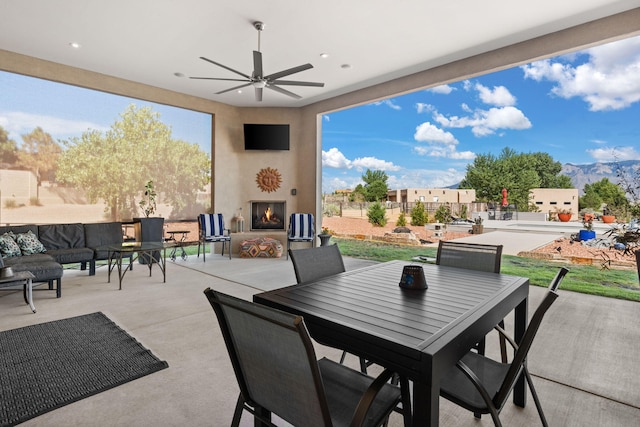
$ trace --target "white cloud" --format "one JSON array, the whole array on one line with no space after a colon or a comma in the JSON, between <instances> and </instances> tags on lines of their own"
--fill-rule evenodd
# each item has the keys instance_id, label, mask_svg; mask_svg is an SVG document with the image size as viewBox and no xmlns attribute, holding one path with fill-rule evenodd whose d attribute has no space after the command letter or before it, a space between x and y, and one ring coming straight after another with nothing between
<instances>
[{"instance_id":1,"label":"white cloud","mask_svg":"<svg viewBox=\"0 0 640 427\"><path fill-rule=\"evenodd\" d=\"M437 143L441 143L449 145L454 145L458 144L458 142L454 135L449 132L444 131L429 122L424 122L417 127L414 135L414 139L420 142Z\"/></svg>"},{"instance_id":2,"label":"white cloud","mask_svg":"<svg viewBox=\"0 0 640 427\"><path fill-rule=\"evenodd\" d=\"M351 168L351 163L338 149L334 147L326 151L322 150L322 166L324 167L340 169L347 169Z\"/></svg>"},{"instance_id":3,"label":"white cloud","mask_svg":"<svg viewBox=\"0 0 640 427\"><path fill-rule=\"evenodd\" d=\"M516 104L516 99L509 91L506 87L502 86L495 86L491 89L479 83L475 84L475 88L479 93L480 99L486 104L498 106L512 106Z\"/></svg>"},{"instance_id":4,"label":"white cloud","mask_svg":"<svg viewBox=\"0 0 640 427\"><path fill-rule=\"evenodd\" d=\"M15 140L19 143L21 142L20 135L29 133L37 127L40 127L55 138L59 138L73 134L79 134L90 129L101 131L105 131L110 128L101 125L85 121L69 120L46 115L40 115L21 112L6 112L0 114L0 125L10 134L10 138Z\"/></svg>"},{"instance_id":5,"label":"white cloud","mask_svg":"<svg viewBox=\"0 0 640 427\"><path fill-rule=\"evenodd\" d=\"M351 162L353 166L359 171L363 171L367 169L387 171L396 171L401 169L399 166L395 165L391 162L386 161L372 157L363 157L361 158L357 158Z\"/></svg>"},{"instance_id":6,"label":"white cloud","mask_svg":"<svg viewBox=\"0 0 640 427\"><path fill-rule=\"evenodd\" d=\"M469 151L461 152L456 152L456 147L459 142L451 133L441 129L429 122L424 122L416 128L414 139L419 142L426 142L427 146L421 145L417 146L413 149L416 154L423 156L451 158L454 159L471 159L475 158L475 154Z\"/></svg>"},{"instance_id":7,"label":"white cloud","mask_svg":"<svg viewBox=\"0 0 640 427\"><path fill-rule=\"evenodd\" d=\"M435 108L433 105L425 103L416 103L416 110L418 114L431 112L435 110Z\"/></svg>"},{"instance_id":8,"label":"white cloud","mask_svg":"<svg viewBox=\"0 0 640 427\"><path fill-rule=\"evenodd\" d=\"M640 153L634 147L628 146L626 147L604 148L590 149L586 149L587 153L593 157L593 159L599 162L626 161L624 160L640 160Z\"/></svg>"},{"instance_id":9,"label":"white cloud","mask_svg":"<svg viewBox=\"0 0 640 427\"><path fill-rule=\"evenodd\" d=\"M449 94L453 91L457 89L453 87L445 84L446 85L440 85L432 88L426 90L437 94Z\"/></svg>"},{"instance_id":10,"label":"white cloud","mask_svg":"<svg viewBox=\"0 0 640 427\"><path fill-rule=\"evenodd\" d=\"M524 71L525 78L530 78L536 81L546 80L556 83L551 92L560 97L567 99L574 97L580 97L588 104L591 111L619 110L627 107L640 100L640 36L588 49L575 56L559 58L563 60L579 58L584 55L588 55L588 61L580 65L575 66L570 63L553 62L549 59L532 63L521 67Z\"/></svg>"},{"instance_id":11,"label":"white cloud","mask_svg":"<svg viewBox=\"0 0 640 427\"><path fill-rule=\"evenodd\" d=\"M445 170L427 169L420 169L404 170L401 175L390 175L387 182L390 189L417 188L444 188L459 183L464 177L467 171L450 168Z\"/></svg>"},{"instance_id":12,"label":"white cloud","mask_svg":"<svg viewBox=\"0 0 640 427\"><path fill-rule=\"evenodd\" d=\"M439 113L434 114L434 120L439 124L444 127L458 128L471 127L475 136L484 136L493 134L500 129L511 129L518 130L527 129L532 126L528 118L518 108L510 106L499 108L492 108L488 110L476 110L473 115L464 117L453 116L447 117Z\"/></svg>"},{"instance_id":13,"label":"white cloud","mask_svg":"<svg viewBox=\"0 0 640 427\"><path fill-rule=\"evenodd\" d=\"M394 100L392 99L386 99L386 100L374 102L372 105L379 106L381 105L386 106L394 110L400 110L402 109L399 105L395 104Z\"/></svg>"},{"instance_id":14,"label":"white cloud","mask_svg":"<svg viewBox=\"0 0 640 427\"><path fill-rule=\"evenodd\" d=\"M330 122L330 116L328 115L323 115L323 117L324 121L329 122Z\"/></svg>"}]
</instances>

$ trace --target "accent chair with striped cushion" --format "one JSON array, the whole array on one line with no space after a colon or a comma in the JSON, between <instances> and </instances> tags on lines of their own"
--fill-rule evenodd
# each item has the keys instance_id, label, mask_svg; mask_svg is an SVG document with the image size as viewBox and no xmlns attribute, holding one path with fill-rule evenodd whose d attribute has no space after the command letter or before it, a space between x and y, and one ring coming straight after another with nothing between
<instances>
[{"instance_id":1,"label":"accent chair with striped cushion","mask_svg":"<svg viewBox=\"0 0 640 427\"><path fill-rule=\"evenodd\" d=\"M291 242L311 242L314 248L316 239L314 225L314 218L312 214L304 213L291 213L287 237L287 260Z\"/></svg>"},{"instance_id":2,"label":"accent chair with striped cushion","mask_svg":"<svg viewBox=\"0 0 640 427\"><path fill-rule=\"evenodd\" d=\"M222 242L222 249L221 253L224 257L225 246L228 246L229 259L231 259L231 242L230 229L226 229L225 226L223 215L219 213L214 214L200 214L198 222L199 226L198 257L199 257L201 244L203 248L203 261L206 261L206 243L211 243Z\"/></svg>"}]
</instances>

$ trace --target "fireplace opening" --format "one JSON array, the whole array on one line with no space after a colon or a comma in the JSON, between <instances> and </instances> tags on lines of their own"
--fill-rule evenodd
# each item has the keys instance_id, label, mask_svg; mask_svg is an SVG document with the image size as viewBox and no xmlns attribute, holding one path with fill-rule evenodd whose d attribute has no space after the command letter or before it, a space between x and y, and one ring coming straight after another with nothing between
<instances>
[{"instance_id":1,"label":"fireplace opening","mask_svg":"<svg viewBox=\"0 0 640 427\"><path fill-rule=\"evenodd\" d=\"M286 221L285 214L285 202L259 201L251 201L251 230L284 230Z\"/></svg>"}]
</instances>

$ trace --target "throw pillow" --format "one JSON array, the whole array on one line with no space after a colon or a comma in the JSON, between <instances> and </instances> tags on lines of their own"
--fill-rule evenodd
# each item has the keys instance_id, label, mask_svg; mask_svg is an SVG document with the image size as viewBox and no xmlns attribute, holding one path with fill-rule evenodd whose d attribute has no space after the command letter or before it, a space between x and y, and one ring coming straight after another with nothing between
<instances>
[{"instance_id":1,"label":"throw pillow","mask_svg":"<svg viewBox=\"0 0 640 427\"><path fill-rule=\"evenodd\" d=\"M16 242L15 242L13 233L4 233L0 238L0 252L4 258L12 257L21 256L21 252L20 248Z\"/></svg>"},{"instance_id":2,"label":"throw pillow","mask_svg":"<svg viewBox=\"0 0 640 427\"><path fill-rule=\"evenodd\" d=\"M38 253L42 253L46 252L46 249L42 243L38 239L33 232L29 230L27 233L21 233L16 236L16 241L21 251L22 255L29 255Z\"/></svg>"}]
</instances>

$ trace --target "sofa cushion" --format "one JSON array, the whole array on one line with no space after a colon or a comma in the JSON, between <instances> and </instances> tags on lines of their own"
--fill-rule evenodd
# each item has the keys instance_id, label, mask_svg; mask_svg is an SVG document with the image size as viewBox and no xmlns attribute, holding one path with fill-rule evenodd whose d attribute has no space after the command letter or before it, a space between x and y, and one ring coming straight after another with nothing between
<instances>
[{"instance_id":1,"label":"sofa cushion","mask_svg":"<svg viewBox=\"0 0 640 427\"><path fill-rule=\"evenodd\" d=\"M31 272L35 277L34 282L42 282L61 278L63 275L63 269L61 265L53 260L46 261L37 263L33 262L25 263L16 263L11 266L14 272L27 271ZM22 258L29 258L33 256L32 254L31 256L21 257Z\"/></svg>"},{"instance_id":2,"label":"sofa cushion","mask_svg":"<svg viewBox=\"0 0 640 427\"><path fill-rule=\"evenodd\" d=\"M122 222L110 222L108 223L94 223L84 224L85 234L85 242L87 247L94 250L94 258L97 260L103 260L108 258L108 250L104 249L98 249L110 245L120 245L123 241Z\"/></svg>"},{"instance_id":3,"label":"sofa cushion","mask_svg":"<svg viewBox=\"0 0 640 427\"><path fill-rule=\"evenodd\" d=\"M38 263L49 262L55 262L55 260L52 256L45 253L38 253L40 254L35 254L27 256L8 258L4 259L5 266L13 266L17 264L25 264L25 265Z\"/></svg>"},{"instance_id":4,"label":"sofa cushion","mask_svg":"<svg viewBox=\"0 0 640 427\"><path fill-rule=\"evenodd\" d=\"M34 224L29 224L25 225L16 225L4 226L0 226L0 235L9 232L16 234L21 233L25 233L31 231L34 235L38 236L38 226Z\"/></svg>"},{"instance_id":5,"label":"sofa cushion","mask_svg":"<svg viewBox=\"0 0 640 427\"><path fill-rule=\"evenodd\" d=\"M0 236L0 252L2 257L6 258L17 257L22 255L22 253L19 246L14 239L15 239L15 235L11 232L7 232Z\"/></svg>"},{"instance_id":6,"label":"sofa cushion","mask_svg":"<svg viewBox=\"0 0 640 427\"><path fill-rule=\"evenodd\" d=\"M21 233L16 235L16 242L20 248L22 255L29 255L46 252L46 248L30 230L26 233Z\"/></svg>"},{"instance_id":7,"label":"sofa cushion","mask_svg":"<svg viewBox=\"0 0 640 427\"><path fill-rule=\"evenodd\" d=\"M63 264L83 262L87 262L94 259L94 251L89 248L71 248L67 249L61 249L47 250L47 254L52 256L57 263Z\"/></svg>"},{"instance_id":8,"label":"sofa cushion","mask_svg":"<svg viewBox=\"0 0 640 427\"><path fill-rule=\"evenodd\" d=\"M85 241L83 224L79 223L72 224L58 224L38 225L38 237L47 250L78 248L86 248Z\"/></svg>"}]
</instances>

